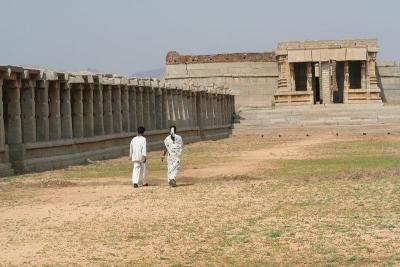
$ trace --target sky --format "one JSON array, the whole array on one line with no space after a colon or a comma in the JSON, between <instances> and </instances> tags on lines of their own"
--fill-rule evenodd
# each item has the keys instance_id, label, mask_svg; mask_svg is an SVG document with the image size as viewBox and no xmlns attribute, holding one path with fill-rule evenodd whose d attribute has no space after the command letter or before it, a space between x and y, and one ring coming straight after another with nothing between
<instances>
[{"instance_id":1,"label":"sky","mask_svg":"<svg viewBox=\"0 0 400 267\"><path fill-rule=\"evenodd\" d=\"M377 58L385 60L400 60L400 0L383 0L377 1L363 0L282 0L278 1L256 0L99 0L0 0L0 64L35 66L58 70L72 70L96 69L106 72L127 75L137 72L160 68L164 66L166 53L172 50L184 54L208 54L234 52L254 52L273 51L279 41L301 40L337 39L375 37L379 39L380 51Z\"/></svg>"}]
</instances>

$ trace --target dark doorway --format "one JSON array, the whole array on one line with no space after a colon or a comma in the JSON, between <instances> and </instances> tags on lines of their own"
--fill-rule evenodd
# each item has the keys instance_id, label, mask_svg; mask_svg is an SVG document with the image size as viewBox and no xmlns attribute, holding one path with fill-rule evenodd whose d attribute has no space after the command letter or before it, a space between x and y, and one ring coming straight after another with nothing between
<instances>
[{"instance_id":1,"label":"dark doorway","mask_svg":"<svg viewBox=\"0 0 400 267\"><path fill-rule=\"evenodd\" d=\"M336 62L336 80L337 88L338 90L333 92L333 103L343 103L344 82L344 62Z\"/></svg>"},{"instance_id":2,"label":"dark doorway","mask_svg":"<svg viewBox=\"0 0 400 267\"><path fill-rule=\"evenodd\" d=\"M296 91L306 91L307 89L307 67L306 63L294 63L295 81L295 85Z\"/></svg>"},{"instance_id":3,"label":"dark doorway","mask_svg":"<svg viewBox=\"0 0 400 267\"><path fill-rule=\"evenodd\" d=\"M314 94L314 104L319 104L321 103L320 92L320 81L319 77L314 77L314 84L313 88Z\"/></svg>"},{"instance_id":4,"label":"dark doorway","mask_svg":"<svg viewBox=\"0 0 400 267\"><path fill-rule=\"evenodd\" d=\"M360 89L361 87L361 61L350 61L348 62L349 66L349 81L350 89Z\"/></svg>"}]
</instances>

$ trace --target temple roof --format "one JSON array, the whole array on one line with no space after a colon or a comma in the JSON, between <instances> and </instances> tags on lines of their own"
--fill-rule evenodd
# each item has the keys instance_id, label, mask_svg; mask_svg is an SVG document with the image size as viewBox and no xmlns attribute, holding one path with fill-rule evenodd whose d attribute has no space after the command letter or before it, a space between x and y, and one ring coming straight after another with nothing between
<instances>
[{"instance_id":1,"label":"temple roof","mask_svg":"<svg viewBox=\"0 0 400 267\"><path fill-rule=\"evenodd\" d=\"M276 51L289 50L300 50L319 49L342 48L367 48L367 51L372 52L377 52L379 49L378 40L374 38L368 39L360 39L338 40L319 40L299 41L279 42Z\"/></svg>"}]
</instances>

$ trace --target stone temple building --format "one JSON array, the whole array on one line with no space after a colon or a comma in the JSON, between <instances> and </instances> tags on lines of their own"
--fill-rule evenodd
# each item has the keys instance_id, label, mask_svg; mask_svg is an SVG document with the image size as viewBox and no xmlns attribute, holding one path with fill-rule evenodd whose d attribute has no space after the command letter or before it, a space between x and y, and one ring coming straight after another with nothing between
<instances>
[{"instance_id":1,"label":"stone temple building","mask_svg":"<svg viewBox=\"0 0 400 267\"><path fill-rule=\"evenodd\" d=\"M400 102L400 65L396 62L377 62L377 54L379 50L378 40L374 39L356 39L352 40L298 41L286 42L280 42L274 52L254 53L244 53L209 55L181 55L176 52L168 52L166 59L166 81L178 84L197 85L216 87L228 87L238 94L235 101L237 110L243 107L269 107L287 105L301 105L371 103L394 102Z\"/></svg>"},{"instance_id":2,"label":"stone temple building","mask_svg":"<svg viewBox=\"0 0 400 267\"><path fill-rule=\"evenodd\" d=\"M372 39L366 39L364 40L327 41L283 42L279 43L275 53L278 66L278 87L274 94L274 103L278 105L296 103L296 104L345 103L361 103L382 102L380 95L381 91L377 84L376 67L376 57L378 50L378 44L376 40Z\"/></svg>"}]
</instances>

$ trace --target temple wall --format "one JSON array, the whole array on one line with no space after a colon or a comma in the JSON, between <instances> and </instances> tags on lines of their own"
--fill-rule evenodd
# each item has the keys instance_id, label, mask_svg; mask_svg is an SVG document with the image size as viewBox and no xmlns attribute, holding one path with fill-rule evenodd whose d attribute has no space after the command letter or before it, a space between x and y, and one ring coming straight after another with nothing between
<instances>
[{"instance_id":1,"label":"temple wall","mask_svg":"<svg viewBox=\"0 0 400 267\"><path fill-rule=\"evenodd\" d=\"M166 65L166 73L165 80L179 84L189 84L205 86L209 86L213 84L216 86L225 86L240 93L235 97L236 109L243 107L271 107L274 99L274 92L278 86L278 68L276 62L220 62L216 63L194 63ZM389 103L400 103L400 62L381 62L377 61L377 76L380 80L383 91L383 101Z\"/></svg>"},{"instance_id":2,"label":"temple wall","mask_svg":"<svg viewBox=\"0 0 400 267\"><path fill-rule=\"evenodd\" d=\"M392 61L378 61L377 66L378 82L383 89L383 100L389 103L395 103L400 104L400 62Z\"/></svg>"},{"instance_id":3,"label":"temple wall","mask_svg":"<svg viewBox=\"0 0 400 267\"><path fill-rule=\"evenodd\" d=\"M167 81L179 84L191 84L203 86L209 86L213 84L217 86L225 86L238 93L235 99L237 109L247 106L256 107L271 107L273 99L273 93L277 86L278 72L276 62L272 61L266 62L228 62L208 63L180 64L166 65L166 74L165 78Z\"/></svg>"},{"instance_id":4,"label":"temple wall","mask_svg":"<svg viewBox=\"0 0 400 267\"><path fill-rule=\"evenodd\" d=\"M169 125L176 125L179 133L187 143L203 140L224 138L230 136L232 116L234 109L234 96L222 90L212 91L199 89L194 91L186 87L173 85L152 79L128 79L124 77L111 75L96 75L84 73L65 73L0 65L0 176L59 168L92 160L108 159L128 154L130 141L136 134L137 126L145 125L149 149L161 149L163 140L169 132Z\"/></svg>"}]
</instances>

